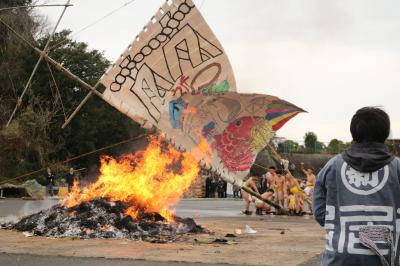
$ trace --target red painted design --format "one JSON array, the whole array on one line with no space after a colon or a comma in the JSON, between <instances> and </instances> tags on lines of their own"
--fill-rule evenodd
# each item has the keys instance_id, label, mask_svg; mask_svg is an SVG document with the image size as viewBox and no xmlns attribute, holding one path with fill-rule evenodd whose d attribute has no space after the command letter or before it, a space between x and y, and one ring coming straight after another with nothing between
<instances>
[{"instance_id":1,"label":"red painted design","mask_svg":"<svg viewBox=\"0 0 400 266\"><path fill-rule=\"evenodd\" d=\"M251 136L251 131L254 126L259 119L264 119L261 117L252 116L248 116L237 119L229 124L225 129L223 133L215 136L215 145L218 154L222 160L226 168L232 171L244 171L250 169L254 159L254 156L250 146Z\"/></svg>"}]
</instances>

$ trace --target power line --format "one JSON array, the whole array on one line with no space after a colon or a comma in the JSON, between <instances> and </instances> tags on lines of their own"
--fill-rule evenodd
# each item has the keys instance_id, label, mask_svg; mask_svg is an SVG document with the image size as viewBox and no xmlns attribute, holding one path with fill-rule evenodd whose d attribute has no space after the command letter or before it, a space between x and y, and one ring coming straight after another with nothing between
<instances>
[{"instance_id":1,"label":"power line","mask_svg":"<svg viewBox=\"0 0 400 266\"><path fill-rule=\"evenodd\" d=\"M131 0L125 3L121 6L113 10L99 18L92 22L86 26L85 26L71 35L71 37L77 35L83 31L95 25L113 14L117 12L123 8L131 4L137 0ZM69 39L65 39L51 46L51 50L52 49L58 48L61 45L69 41L67 40Z\"/></svg>"}]
</instances>

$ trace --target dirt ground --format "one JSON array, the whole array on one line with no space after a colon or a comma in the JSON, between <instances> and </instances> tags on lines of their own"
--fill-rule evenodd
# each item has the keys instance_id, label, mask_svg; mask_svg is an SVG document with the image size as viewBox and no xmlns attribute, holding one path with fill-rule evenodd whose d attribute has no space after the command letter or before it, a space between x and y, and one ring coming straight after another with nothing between
<instances>
[{"instance_id":1,"label":"dirt ground","mask_svg":"<svg viewBox=\"0 0 400 266\"><path fill-rule=\"evenodd\" d=\"M20 232L0 230L0 237L1 241L0 253L42 255L46 256L93 257L128 259L167 262L179 262L224 263L236 265L308 265L308 261L315 261L322 252L324 243L324 231L309 217L291 217L253 216L251 217L214 217L196 218L196 222L213 232L212 234L190 235L181 236L175 243L159 244L122 240L93 239L89 240L73 239L59 239L39 237L26 237ZM235 233L235 229L243 229L247 224L258 232L254 234L236 234L238 237L226 237L226 233ZM212 243L217 239L227 239L228 243Z\"/></svg>"}]
</instances>

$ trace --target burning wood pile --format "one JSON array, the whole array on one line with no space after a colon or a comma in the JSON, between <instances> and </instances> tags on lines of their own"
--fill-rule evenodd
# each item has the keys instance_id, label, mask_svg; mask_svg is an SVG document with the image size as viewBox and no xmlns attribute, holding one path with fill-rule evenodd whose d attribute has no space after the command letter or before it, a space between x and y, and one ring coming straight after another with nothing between
<instances>
[{"instance_id":1,"label":"burning wood pile","mask_svg":"<svg viewBox=\"0 0 400 266\"><path fill-rule=\"evenodd\" d=\"M175 236L180 234L205 232L190 218L183 219L174 215L169 208L179 202L183 195L198 175L200 169L197 162L191 154L179 152L169 145L162 142L161 138L151 138L148 146L145 150L122 156L118 159L106 156L101 158L100 176L97 181L82 188L76 183L72 191L60 204L49 209L23 218L15 224L9 223L2 226L7 228L31 232L35 235L58 237L102 238L118 238L139 239L154 242L164 242L173 240Z\"/></svg>"},{"instance_id":2,"label":"burning wood pile","mask_svg":"<svg viewBox=\"0 0 400 266\"><path fill-rule=\"evenodd\" d=\"M193 219L189 218L184 219L174 216L174 222L169 222L159 214L155 212L150 213L142 211L138 212L136 219L124 214L129 207L126 203L118 202L111 202L105 199L95 199L70 208L59 205L32 215L22 218L19 222L4 224L5 228L26 232L31 232L33 235L51 237L103 238L111 238L141 240L158 243L162 243L172 241L179 235L189 233L202 233L206 231L196 224Z\"/></svg>"}]
</instances>

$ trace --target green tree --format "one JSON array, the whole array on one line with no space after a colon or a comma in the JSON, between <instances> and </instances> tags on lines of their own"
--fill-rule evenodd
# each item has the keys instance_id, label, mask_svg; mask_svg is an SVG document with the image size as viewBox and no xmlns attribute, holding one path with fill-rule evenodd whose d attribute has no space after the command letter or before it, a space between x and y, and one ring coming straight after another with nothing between
<instances>
[{"instance_id":1,"label":"green tree","mask_svg":"<svg viewBox=\"0 0 400 266\"><path fill-rule=\"evenodd\" d=\"M342 141L335 138L330 141L327 148L330 153L340 153L344 151L346 147L345 143Z\"/></svg>"},{"instance_id":2,"label":"green tree","mask_svg":"<svg viewBox=\"0 0 400 266\"><path fill-rule=\"evenodd\" d=\"M32 56L32 51L15 36L7 27L0 23L0 103L0 125L2 125L6 122L12 111L12 110L16 103L18 95L22 90L24 83L27 79L29 74L27 68L22 59ZM13 28L17 30L19 34L29 41L35 44L34 36L38 29L38 25L36 20L27 9L17 9L13 10L4 10L0 12L0 18ZM33 1L21 0L6 0L4 1L0 1L0 8L2 8L29 4Z\"/></svg>"},{"instance_id":3,"label":"green tree","mask_svg":"<svg viewBox=\"0 0 400 266\"><path fill-rule=\"evenodd\" d=\"M317 139L317 135L313 132L306 132L304 138L304 144L306 149L310 151L315 151L316 147Z\"/></svg>"},{"instance_id":4,"label":"green tree","mask_svg":"<svg viewBox=\"0 0 400 266\"><path fill-rule=\"evenodd\" d=\"M304 137L304 141L305 151L308 152L322 152L326 149L326 145L318 140L317 135L313 132L307 132Z\"/></svg>"},{"instance_id":5,"label":"green tree","mask_svg":"<svg viewBox=\"0 0 400 266\"><path fill-rule=\"evenodd\" d=\"M0 26L0 42L4 43L6 48L0 51L0 99L2 103L0 115L0 154L0 178L17 176L46 166L52 163L58 162L70 157L85 153L132 137L143 132L139 125L96 97L92 97L79 114L66 129L62 130L61 126L65 119L63 108L68 116L88 92L75 81L68 78L51 67L56 83L55 85L47 64L43 62L39 67L33 82L26 95L14 119L9 127L4 126L15 105L17 98L39 56L14 40L8 30ZM110 62L105 58L102 52L89 49L87 44L70 39L70 31L61 31L54 36L53 44L61 44L50 51L50 56L88 83L93 84L97 81L109 66ZM74 167L97 168L99 154L94 154L73 162ZM30 41L42 49L48 38L47 34L39 38ZM120 147L103 152L114 156L119 153ZM25 34L33 36L39 36L30 28ZM25 19L30 18L29 13Z\"/></svg>"},{"instance_id":6,"label":"green tree","mask_svg":"<svg viewBox=\"0 0 400 266\"><path fill-rule=\"evenodd\" d=\"M278 144L278 151L281 153L290 153L297 152L299 149L299 144L296 142L292 140L285 140L285 141Z\"/></svg>"}]
</instances>

